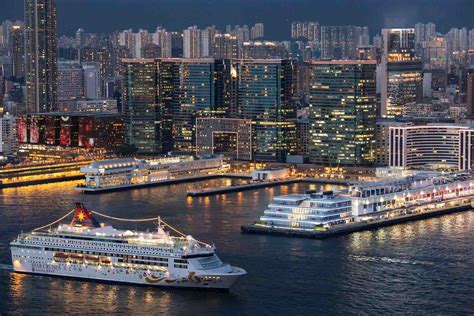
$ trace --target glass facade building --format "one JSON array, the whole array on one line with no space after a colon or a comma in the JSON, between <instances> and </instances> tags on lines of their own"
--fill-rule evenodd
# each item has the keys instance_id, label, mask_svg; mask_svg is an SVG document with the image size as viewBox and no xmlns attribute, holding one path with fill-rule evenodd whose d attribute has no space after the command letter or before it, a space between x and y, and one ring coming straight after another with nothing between
<instances>
[{"instance_id":1,"label":"glass facade building","mask_svg":"<svg viewBox=\"0 0 474 316\"><path fill-rule=\"evenodd\" d=\"M195 125L196 117L205 116L211 116L216 107L215 98L216 89L215 70L214 60L210 59L183 59L176 62L174 69L175 73L173 85L173 134L174 150L183 153L195 153Z\"/></svg>"},{"instance_id":2,"label":"glass facade building","mask_svg":"<svg viewBox=\"0 0 474 316\"><path fill-rule=\"evenodd\" d=\"M309 156L312 163L327 165L366 165L374 162L374 137L376 125L376 84L375 80L376 62L367 60L348 60L346 61L315 61L310 64L310 110L309 119L310 123Z\"/></svg>"},{"instance_id":3,"label":"glass facade building","mask_svg":"<svg viewBox=\"0 0 474 316\"><path fill-rule=\"evenodd\" d=\"M241 118L251 119L253 130L253 158L256 160L285 162L287 154L293 154L297 152L296 137L296 110L294 97L296 93L296 64L291 60L281 60L240 60L236 62L238 77L238 90L237 94L238 114Z\"/></svg>"},{"instance_id":4,"label":"glass facade building","mask_svg":"<svg viewBox=\"0 0 474 316\"><path fill-rule=\"evenodd\" d=\"M124 59L125 71L125 85L123 94L124 112L127 124L127 143L136 147L139 153L148 154L158 153L162 151L161 142L161 109L158 102L158 75L156 63L154 59Z\"/></svg>"},{"instance_id":5,"label":"glass facade building","mask_svg":"<svg viewBox=\"0 0 474 316\"><path fill-rule=\"evenodd\" d=\"M383 45L383 54L380 66L381 104L381 116L390 118L402 116L411 110L422 97L423 69L422 62L416 55L415 30L410 28L395 28L391 29L382 29Z\"/></svg>"},{"instance_id":6,"label":"glass facade building","mask_svg":"<svg viewBox=\"0 0 474 316\"><path fill-rule=\"evenodd\" d=\"M192 59L163 58L159 59L124 59L126 72L123 102L128 124L128 144L137 146L139 153L165 153L172 151L191 154L196 152L196 120L203 117L248 119L252 121L253 149L252 157L257 160L285 162L287 155L296 153L296 110L294 100L296 93L296 66L293 61L276 59L268 60L239 60L196 58Z\"/></svg>"},{"instance_id":7,"label":"glass facade building","mask_svg":"<svg viewBox=\"0 0 474 316\"><path fill-rule=\"evenodd\" d=\"M24 29L25 41L26 107L27 112L47 112L57 110L57 60L56 56L57 52L56 15L56 0L25 0L24 5L25 31Z\"/></svg>"}]
</instances>

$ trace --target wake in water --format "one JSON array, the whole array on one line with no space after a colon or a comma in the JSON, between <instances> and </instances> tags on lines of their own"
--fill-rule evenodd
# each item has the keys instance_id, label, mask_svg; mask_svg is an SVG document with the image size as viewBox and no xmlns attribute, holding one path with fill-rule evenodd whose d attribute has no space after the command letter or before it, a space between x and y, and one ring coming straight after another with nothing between
<instances>
[{"instance_id":1,"label":"wake in water","mask_svg":"<svg viewBox=\"0 0 474 316\"><path fill-rule=\"evenodd\" d=\"M351 255L348 257L352 260L358 261L377 262L389 263L402 264L423 265L432 265L435 263L427 261L411 260L393 258L385 257L377 257L358 255Z\"/></svg>"}]
</instances>

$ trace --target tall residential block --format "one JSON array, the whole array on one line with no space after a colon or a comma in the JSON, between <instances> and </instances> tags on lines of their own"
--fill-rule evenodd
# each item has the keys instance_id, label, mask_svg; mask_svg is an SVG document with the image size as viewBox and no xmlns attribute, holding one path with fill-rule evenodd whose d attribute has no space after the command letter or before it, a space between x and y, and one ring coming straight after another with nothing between
<instances>
[{"instance_id":1,"label":"tall residential block","mask_svg":"<svg viewBox=\"0 0 474 316\"><path fill-rule=\"evenodd\" d=\"M24 34L25 38L25 52L26 94L26 110L32 112L47 112L56 110L57 106L57 61L56 54L57 45L56 22L56 0L25 0L24 14L25 24Z\"/></svg>"}]
</instances>

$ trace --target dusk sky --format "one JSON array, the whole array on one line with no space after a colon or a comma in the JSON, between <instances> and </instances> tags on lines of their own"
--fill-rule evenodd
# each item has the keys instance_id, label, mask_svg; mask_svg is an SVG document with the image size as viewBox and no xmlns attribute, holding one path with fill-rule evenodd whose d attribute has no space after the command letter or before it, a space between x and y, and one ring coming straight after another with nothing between
<instances>
[{"instance_id":1,"label":"dusk sky","mask_svg":"<svg viewBox=\"0 0 474 316\"><path fill-rule=\"evenodd\" d=\"M286 39L289 35L289 24L295 20L315 20L326 25L353 24L369 26L372 35L384 26L411 26L418 22L435 22L439 31L445 32L451 27L463 27L474 28L474 0L330 0L210 0L57 0L58 12L58 34L73 34L77 28L81 27L90 32L105 32L129 28L154 30L157 25L161 25L170 30L181 30L189 25L196 24L201 27L213 24L222 29L228 24L252 24L256 22L264 22L266 29L266 37L270 39ZM0 20L11 19L23 19L23 0L0 0Z\"/></svg>"}]
</instances>

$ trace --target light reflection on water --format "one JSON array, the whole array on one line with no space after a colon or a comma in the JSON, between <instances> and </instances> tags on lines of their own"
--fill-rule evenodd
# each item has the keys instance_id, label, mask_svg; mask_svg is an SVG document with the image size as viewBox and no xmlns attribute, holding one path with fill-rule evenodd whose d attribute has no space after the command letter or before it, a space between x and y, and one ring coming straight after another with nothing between
<instances>
[{"instance_id":1,"label":"light reflection on water","mask_svg":"<svg viewBox=\"0 0 474 316\"><path fill-rule=\"evenodd\" d=\"M186 198L186 190L202 187L203 183L193 183L95 195L84 195L74 191L74 182L10 189L0 191L0 214L3 223L0 227L0 264L10 264L8 244L21 230L27 231L50 222L72 208L72 202L81 201L91 208L114 216L134 218L160 215L171 224L203 241L214 242L223 261L245 268L249 273L237 283L230 293L186 290L176 290L16 274L0 268L0 313L36 314L83 313L149 313L235 314L302 313L417 313L421 310L427 313L467 313L473 311L474 284L472 280L474 229L474 212L466 212L323 240L240 234L240 226L257 220L271 199L279 194L302 193L308 190L329 190L332 186L302 183L208 197ZM206 186L229 185L234 180L225 179L205 181ZM130 229L153 229L153 225L134 225Z\"/></svg>"}]
</instances>

